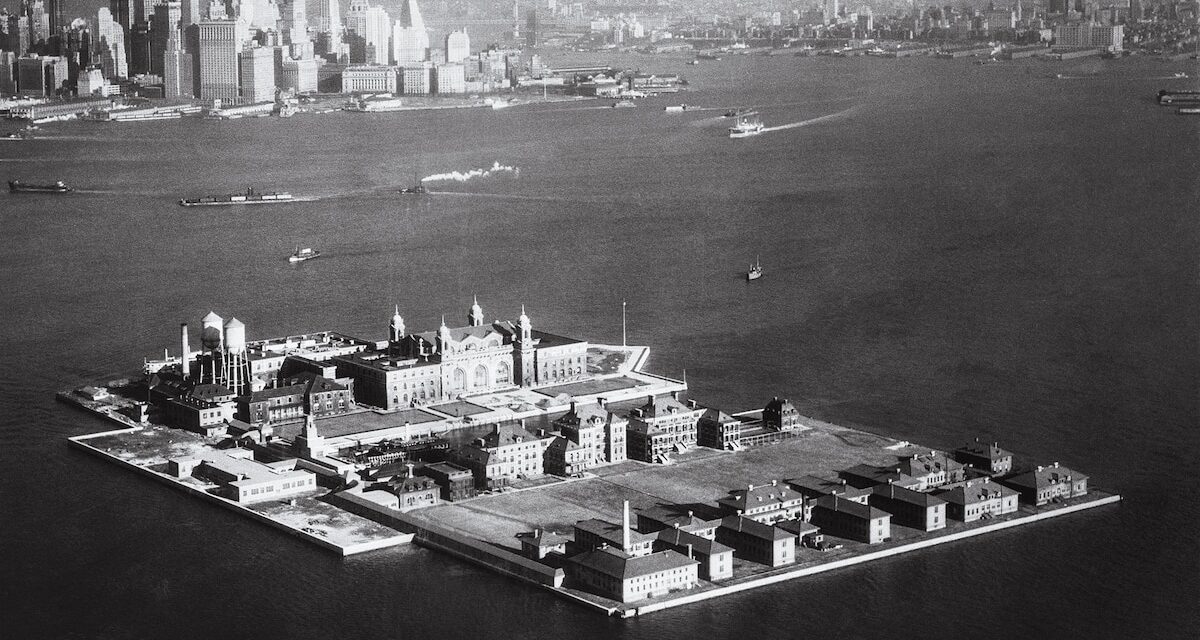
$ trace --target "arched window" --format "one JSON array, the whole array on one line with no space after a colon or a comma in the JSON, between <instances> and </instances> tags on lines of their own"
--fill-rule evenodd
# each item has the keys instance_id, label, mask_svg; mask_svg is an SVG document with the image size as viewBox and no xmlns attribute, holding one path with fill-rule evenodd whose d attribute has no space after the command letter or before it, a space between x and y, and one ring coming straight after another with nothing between
<instances>
[{"instance_id":1,"label":"arched window","mask_svg":"<svg viewBox=\"0 0 1200 640\"><path fill-rule=\"evenodd\" d=\"M497 384L505 384L511 382L511 368L507 363L502 361L499 364L496 369L495 380Z\"/></svg>"},{"instance_id":2,"label":"arched window","mask_svg":"<svg viewBox=\"0 0 1200 640\"><path fill-rule=\"evenodd\" d=\"M485 388L489 386L488 381L488 371L486 365L480 364L475 368L473 386L475 388Z\"/></svg>"},{"instance_id":3,"label":"arched window","mask_svg":"<svg viewBox=\"0 0 1200 640\"><path fill-rule=\"evenodd\" d=\"M456 368L452 375L451 388L455 390L460 390L465 388L466 380L466 372L461 368Z\"/></svg>"}]
</instances>

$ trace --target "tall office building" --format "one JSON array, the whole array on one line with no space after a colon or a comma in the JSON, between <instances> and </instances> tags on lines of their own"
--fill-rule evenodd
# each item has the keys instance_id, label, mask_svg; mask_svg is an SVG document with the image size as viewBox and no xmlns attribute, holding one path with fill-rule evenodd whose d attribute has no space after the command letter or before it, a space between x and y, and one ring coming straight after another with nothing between
<instances>
[{"instance_id":1,"label":"tall office building","mask_svg":"<svg viewBox=\"0 0 1200 640\"><path fill-rule=\"evenodd\" d=\"M279 88L296 93L315 92L318 87L318 73L317 60L311 59L283 59L277 68L276 81Z\"/></svg>"},{"instance_id":2,"label":"tall office building","mask_svg":"<svg viewBox=\"0 0 1200 640\"><path fill-rule=\"evenodd\" d=\"M17 58L17 54L11 51L4 50L0 50L0 95L7 96L15 95L17 92L17 87L15 70Z\"/></svg>"},{"instance_id":3,"label":"tall office building","mask_svg":"<svg viewBox=\"0 0 1200 640\"><path fill-rule=\"evenodd\" d=\"M29 17L29 25L31 41L35 44L47 41L50 35L50 18L45 9L45 6L42 0L24 0L23 7L23 13Z\"/></svg>"},{"instance_id":4,"label":"tall office building","mask_svg":"<svg viewBox=\"0 0 1200 640\"><path fill-rule=\"evenodd\" d=\"M68 78L68 66L65 58L54 56L39 56L35 54L17 59L17 82L19 93L26 96L50 97L59 94Z\"/></svg>"},{"instance_id":5,"label":"tall office building","mask_svg":"<svg viewBox=\"0 0 1200 640\"><path fill-rule=\"evenodd\" d=\"M199 60L199 98L206 100L218 99L236 103L239 99L239 61L238 56L241 50L241 41L238 37L238 27L235 21L222 20L199 22L198 44Z\"/></svg>"},{"instance_id":6,"label":"tall office building","mask_svg":"<svg viewBox=\"0 0 1200 640\"><path fill-rule=\"evenodd\" d=\"M168 40L173 38L178 42L182 16L182 4L176 0L167 0L155 6L151 20L150 41L150 73L161 75L166 54L168 50Z\"/></svg>"},{"instance_id":7,"label":"tall office building","mask_svg":"<svg viewBox=\"0 0 1200 640\"><path fill-rule=\"evenodd\" d=\"M274 73L276 48L271 47L254 47L245 49L240 53L241 96L244 103L257 103L271 101L275 99L276 90Z\"/></svg>"},{"instance_id":8,"label":"tall office building","mask_svg":"<svg viewBox=\"0 0 1200 640\"><path fill-rule=\"evenodd\" d=\"M151 72L151 52L150 27L148 22L141 21L136 23L130 31L127 41L127 49L129 57L129 71L131 75L136 75Z\"/></svg>"},{"instance_id":9,"label":"tall office building","mask_svg":"<svg viewBox=\"0 0 1200 640\"><path fill-rule=\"evenodd\" d=\"M446 54L446 62L453 63L462 61L470 56L470 40L468 35L465 30L452 32L446 36L445 44Z\"/></svg>"},{"instance_id":10,"label":"tall office building","mask_svg":"<svg viewBox=\"0 0 1200 640\"><path fill-rule=\"evenodd\" d=\"M435 88L437 94L461 94L466 93L465 67L459 63L446 63L436 65L434 69Z\"/></svg>"},{"instance_id":11,"label":"tall office building","mask_svg":"<svg viewBox=\"0 0 1200 640\"><path fill-rule=\"evenodd\" d=\"M123 27L115 21L109 8L101 8L97 11L96 50L96 57L106 78L123 78L128 77L127 57Z\"/></svg>"},{"instance_id":12,"label":"tall office building","mask_svg":"<svg viewBox=\"0 0 1200 640\"><path fill-rule=\"evenodd\" d=\"M168 99L194 99L193 86L193 67L192 56L183 50L180 30L174 30L167 41L163 64L164 97Z\"/></svg>"},{"instance_id":13,"label":"tall office building","mask_svg":"<svg viewBox=\"0 0 1200 640\"><path fill-rule=\"evenodd\" d=\"M536 9L530 8L527 12L526 20L525 41L526 46L531 47L537 47L539 44L539 27Z\"/></svg>"},{"instance_id":14,"label":"tall office building","mask_svg":"<svg viewBox=\"0 0 1200 640\"><path fill-rule=\"evenodd\" d=\"M351 44L351 62L360 62L368 64L388 64L391 53L390 39L391 35L391 19L382 7L370 6L366 0L351 0L345 19L345 28L348 34L352 32L356 37Z\"/></svg>"},{"instance_id":15,"label":"tall office building","mask_svg":"<svg viewBox=\"0 0 1200 640\"><path fill-rule=\"evenodd\" d=\"M400 17L395 23L392 35L393 41L394 61L401 66L428 60L429 38L420 12L415 0L403 0Z\"/></svg>"}]
</instances>

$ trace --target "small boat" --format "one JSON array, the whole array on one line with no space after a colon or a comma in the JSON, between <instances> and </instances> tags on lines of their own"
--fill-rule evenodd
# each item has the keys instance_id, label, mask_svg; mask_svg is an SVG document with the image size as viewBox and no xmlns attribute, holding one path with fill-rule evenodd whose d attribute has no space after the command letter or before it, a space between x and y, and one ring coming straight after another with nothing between
<instances>
[{"instance_id":1,"label":"small boat","mask_svg":"<svg viewBox=\"0 0 1200 640\"><path fill-rule=\"evenodd\" d=\"M48 185L24 183L15 180L9 182L10 192L45 193L66 193L74 190L61 181L56 181L55 183Z\"/></svg>"},{"instance_id":2,"label":"small boat","mask_svg":"<svg viewBox=\"0 0 1200 640\"><path fill-rule=\"evenodd\" d=\"M747 273L747 280L750 281L758 279L762 277L763 271L757 256L756 257L756 262L751 265Z\"/></svg>"},{"instance_id":3,"label":"small boat","mask_svg":"<svg viewBox=\"0 0 1200 640\"><path fill-rule=\"evenodd\" d=\"M1174 78L1187 78L1189 77L1187 73L1183 72L1175 72L1173 75Z\"/></svg>"},{"instance_id":4,"label":"small boat","mask_svg":"<svg viewBox=\"0 0 1200 640\"><path fill-rule=\"evenodd\" d=\"M664 111L672 113L683 112L689 109L688 104L682 104L678 105L672 105L664 107Z\"/></svg>"},{"instance_id":5,"label":"small boat","mask_svg":"<svg viewBox=\"0 0 1200 640\"><path fill-rule=\"evenodd\" d=\"M637 107L637 104L631 100L621 100L614 103L612 105L613 108L624 108Z\"/></svg>"},{"instance_id":6,"label":"small boat","mask_svg":"<svg viewBox=\"0 0 1200 640\"><path fill-rule=\"evenodd\" d=\"M288 258L289 262L294 263L301 262L317 258L321 255L320 252L311 248L301 248L297 246L295 252Z\"/></svg>"},{"instance_id":7,"label":"small boat","mask_svg":"<svg viewBox=\"0 0 1200 640\"><path fill-rule=\"evenodd\" d=\"M421 183L413 187L403 188L398 191L400 194L409 195L421 195L427 193L427 189Z\"/></svg>"},{"instance_id":8,"label":"small boat","mask_svg":"<svg viewBox=\"0 0 1200 640\"><path fill-rule=\"evenodd\" d=\"M763 130L764 126L761 120L757 117L756 113L751 111L737 114L735 124L729 128L729 138L742 138L760 134Z\"/></svg>"},{"instance_id":9,"label":"small boat","mask_svg":"<svg viewBox=\"0 0 1200 640\"><path fill-rule=\"evenodd\" d=\"M693 65L699 65L700 61L698 59L694 59L690 61L686 64Z\"/></svg>"}]
</instances>

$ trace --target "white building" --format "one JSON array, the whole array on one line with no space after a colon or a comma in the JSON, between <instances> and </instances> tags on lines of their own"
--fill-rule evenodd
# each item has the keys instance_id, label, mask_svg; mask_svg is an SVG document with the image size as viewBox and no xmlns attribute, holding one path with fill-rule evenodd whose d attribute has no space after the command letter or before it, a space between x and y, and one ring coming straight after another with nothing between
<instances>
[{"instance_id":1,"label":"white building","mask_svg":"<svg viewBox=\"0 0 1200 640\"><path fill-rule=\"evenodd\" d=\"M454 63L438 64L435 68L436 93L441 94L466 94L466 88L465 69L462 64Z\"/></svg>"},{"instance_id":2,"label":"white building","mask_svg":"<svg viewBox=\"0 0 1200 640\"><path fill-rule=\"evenodd\" d=\"M252 104L274 100L276 89L274 72L275 68L275 54L276 50L272 47L254 47L243 51L240 56L241 96L245 102Z\"/></svg>"},{"instance_id":3,"label":"white building","mask_svg":"<svg viewBox=\"0 0 1200 640\"><path fill-rule=\"evenodd\" d=\"M1124 25L1106 26L1080 23L1069 25L1059 25L1054 31L1055 43L1055 48L1102 48L1112 51L1121 51L1123 45Z\"/></svg>"},{"instance_id":4,"label":"white building","mask_svg":"<svg viewBox=\"0 0 1200 640\"><path fill-rule=\"evenodd\" d=\"M100 8L97 13L97 50L98 58L105 76L111 78L128 76L125 40L123 27L112 19L111 11L107 8Z\"/></svg>"},{"instance_id":5,"label":"white building","mask_svg":"<svg viewBox=\"0 0 1200 640\"><path fill-rule=\"evenodd\" d=\"M446 57L446 62L452 63L461 62L470 56L470 39L468 35L465 31L455 31L448 34L445 41Z\"/></svg>"},{"instance_id":6,"label":"white building","mask_svg":"<svg viewBox=\"0 0 1200 640\"><path fill-rule=\"evenodd\" d=\"M401 16L395 23L392 35L393 57L396 64L403 66L413 63L427 61L429 57L428 50L430 45L427 31L415 0L405 0L401 8Z\"/></svg>"},{"instance_id":7,"label":"white building","mask_svg":"<svg viewBox=\"0 0 1200 640\"><path fill-rule=\"evenodd\" d=\"M403 67L402 78L402 85L401 89L404 94L413 95L422 95L431 93L431 77L432 65L428 62L421 62L419 63L409 63Z\"/></svg>"},{"instance_id":8,"label":"white building","mask_svg":"<svg viewBox=\"0 0 1200 640\"><path fill-rule=\"evenodd\" d=\"M281 64L277 71L277 83L280 89L298 93L313 92L317 91L318 79L318 67L316 59L308 59L296 60L291 58L282 60Z\"/></svg>"},{"instance_id":9,"label":"white building","mask_svg":"<svg viewBox=\"0 0 1200 640\"><path fill-rule=\"evenodd\" d=\"M391 66L367 65L347 66L342 72L342 93L396 93L398 89L398 68Z\"/></svg>"},{"instance_id":10,"label":"white building","mask_svg":"<svg viewBox=\"0 0 1200 640\"><path fill-rule=\"evenodd\" d=\"M239 54L241 50L241 42L238 38L237 22L224 20L218 21L204 21L199 24L199 40L200 98L205 100L218 99L225 101L237 101L239 97Z\"/></svg>"}]
</instances>

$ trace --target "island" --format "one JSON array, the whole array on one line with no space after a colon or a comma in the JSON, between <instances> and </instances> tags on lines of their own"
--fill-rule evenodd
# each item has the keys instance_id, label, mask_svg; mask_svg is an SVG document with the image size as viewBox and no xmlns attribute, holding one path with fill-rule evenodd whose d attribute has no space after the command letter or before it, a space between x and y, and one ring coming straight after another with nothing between
<instances>
[{"instance_id":1,"label":"island","mask_svg":"<svg viewBox=\"0 0 1200 640\"><path fill-rule=\"evenodd\" d=\"M516 319L487 322L477 299L466 312L466 325L410 333L397 306L382 340L370 340L331 331L249 341L244 323L209 312L196 335L182 323L177 355L144 360L140 375L59 393L58 397L120 425L113 430L70 438L72 446L345 556L413 542L457 557L611 615L627 618L1116 503L1121 496L1089 485L1089 476L1056 461L1019 459L995 441L919 445L806 417L786 397L772 397L759 409L731 413L690 399L686 382L647 372L648 347L598 344L535 328L524 307Z\"/></svg>"}]
</instances>

